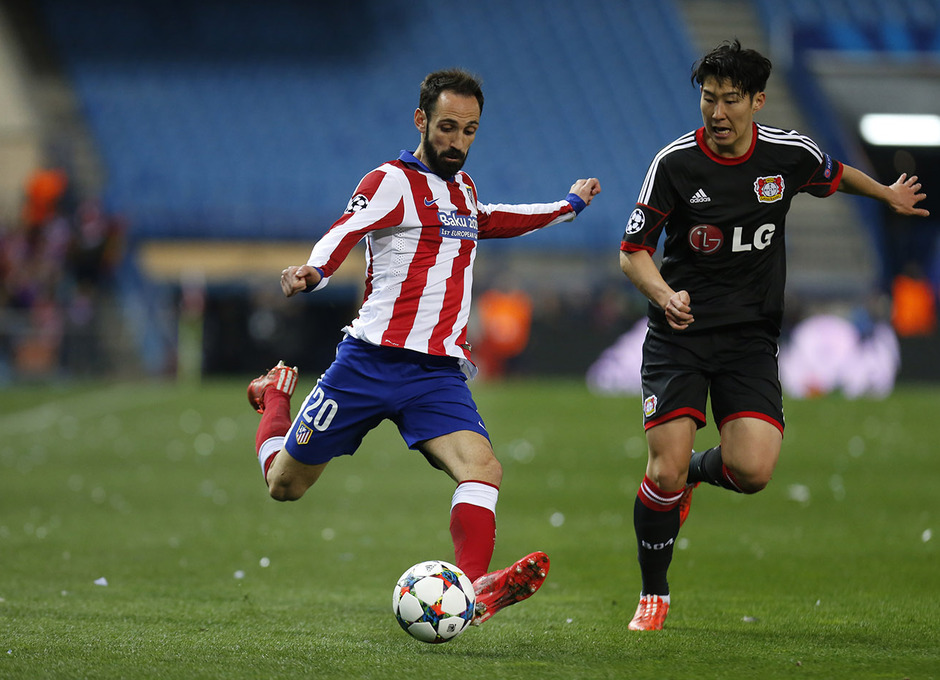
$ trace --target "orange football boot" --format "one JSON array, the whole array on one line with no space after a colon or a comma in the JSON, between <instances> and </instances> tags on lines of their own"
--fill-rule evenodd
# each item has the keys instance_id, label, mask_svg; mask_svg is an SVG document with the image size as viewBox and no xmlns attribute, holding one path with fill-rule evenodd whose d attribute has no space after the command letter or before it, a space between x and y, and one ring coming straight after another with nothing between
<instances>
[{"instance_id":1,"label":"orange football boot","mask_svg":"<svg viewBox=\"0 0 940 680\"><path fill-rule=\"evenodd\" d=\"M662 630L669 608L669 602L663 599L663 597L658 595L642 595L636 611L633 618L628 625L628 630L639 631Z\"/></svg>"}]
</instances>

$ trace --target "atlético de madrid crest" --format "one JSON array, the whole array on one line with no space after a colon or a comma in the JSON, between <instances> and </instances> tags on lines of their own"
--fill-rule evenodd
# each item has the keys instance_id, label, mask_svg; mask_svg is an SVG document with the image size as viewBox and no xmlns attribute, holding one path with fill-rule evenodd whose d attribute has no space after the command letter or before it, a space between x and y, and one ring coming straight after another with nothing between
<instances>
[{"instance_id":1,"label":"atl\u00e9tico de madrid crest","mask_svg":"<svg viewBox=\"0 0 940 680\"><path fill-rule=\"evenodd\" d=\"M783 198L784 190L784 180L781 174L775 176L759 177L755 180L754 189L760 202L768 203L775 202Z\"/></svg>"}]
</instances>

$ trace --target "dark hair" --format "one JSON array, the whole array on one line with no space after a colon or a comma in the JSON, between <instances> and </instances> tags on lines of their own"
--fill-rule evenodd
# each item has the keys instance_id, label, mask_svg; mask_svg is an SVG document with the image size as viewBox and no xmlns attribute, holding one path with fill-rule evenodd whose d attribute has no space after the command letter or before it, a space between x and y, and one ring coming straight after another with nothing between
<instances>
[{"instance_id":1,"label":"dark hair","mask_svg":"<svg viewBox=\"0 0 940 680\"><path fill-rule=\"evenodd\" d=\"M484 99L480 79L467 71L457 68L431 72L425 77L420 86L419 106L430 118L433 114L442 91L450 91L460 95L473 96L477 99L482 113Z\"/></svg>"},{"instance_id":2,"label":"dark hair","mask_svg":"<svg viewBox=\"0 0 940 680\"><path fill-rule=\"evenodd\" d=\"M723 42L700 59L693 68L691 81L702 86L707 78L712 77L719 81L729 80L734 87L751 97L764 90L772 68L771 61L753 49L743 49L738 39Z\"/></svg>"}]
</instances>

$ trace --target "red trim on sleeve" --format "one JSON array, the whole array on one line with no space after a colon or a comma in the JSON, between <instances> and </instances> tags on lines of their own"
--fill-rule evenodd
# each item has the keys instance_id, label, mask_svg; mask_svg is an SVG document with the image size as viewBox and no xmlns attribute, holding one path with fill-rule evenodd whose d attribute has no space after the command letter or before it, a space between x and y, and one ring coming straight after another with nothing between
<instances>
[{"instance_id":1,"label":"red trim on sleeve","mask_svg":"<svg viewBox=\"0 0 940 680\"><path fill-rule=\"evenodd\" d=\"M833 181L832 179L830 191L826 195L827 197L830 196L837 191L840 185L844 170L844 163L835 160L838 166L836 173L836 176Z\"/></svg>"},{"instance_id":2,"label":"red trim on sleeve","mask_svg":"<svg viewBox=\"0 0 940 680\"><path fill-rule=\"evenodd\" d=\"M651 254L655 252L656 248L651 246L631 243L626 241L622 241L620 248L621 251L630 253L637 252L641 250L645 250Z\"/></svg>"}]
</instances>

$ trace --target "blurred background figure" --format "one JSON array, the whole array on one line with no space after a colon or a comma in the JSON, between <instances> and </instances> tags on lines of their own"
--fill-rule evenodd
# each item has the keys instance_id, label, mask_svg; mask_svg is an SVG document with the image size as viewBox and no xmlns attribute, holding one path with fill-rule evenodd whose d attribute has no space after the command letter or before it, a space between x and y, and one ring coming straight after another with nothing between
<instances>
[{"instance_id":1,"label":"blurred background figure","mask_svg":"<svg viewBox=\"0 0 940 680\"><path fill-rule=\"evenodd\" d=\"M935 288L919 267L911 265L905 271L896 275L892 282L891 296L893 301L891 316L892 325L901 337L930 336L936 332L937 325Z\"/></svg>"},{"instance_id":2,"label":"blurred background figure","mask_svg":"<svg viewBox=\"0 0 940 680\"><path fill-rule=\"evenodd\" d=\"M64 170L57 168L38 168L27 180L24 193L24 202L22 218L23 225L28 232L39 230L61 210L68 210L64 204L69 188L69 180Z\"/></svg>"},{"instance_id":3,"label":"blurred background figure","mask_svg":"<svg viewBox=\"0 0 940 680\"><path fill-rule=\"evenodd\" d=\"M504 291L492 288L482 293L477 304L480 323L480 338L473 343L475 361L479 364L481 377L493 379L505 376L512 359L520 354L527 346L531 330L532 310L532 303L528 294L520 290Z\"/></svg>"}]
</instances>

